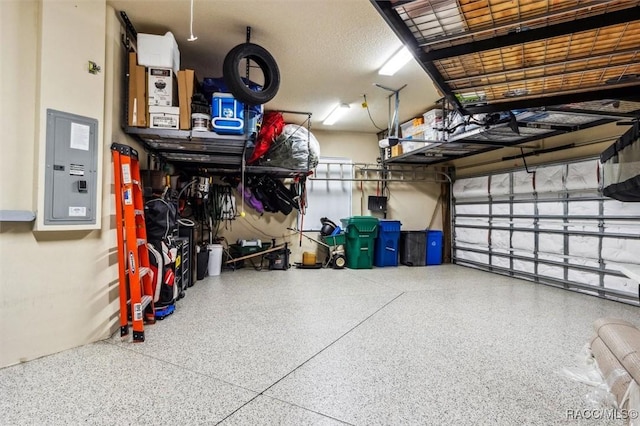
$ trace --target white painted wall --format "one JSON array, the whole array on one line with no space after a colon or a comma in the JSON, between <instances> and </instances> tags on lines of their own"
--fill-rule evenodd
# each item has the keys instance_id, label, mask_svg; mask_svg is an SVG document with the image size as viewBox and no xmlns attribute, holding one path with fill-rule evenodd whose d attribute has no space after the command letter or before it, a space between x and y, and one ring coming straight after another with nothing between
<instances>
[{"instance_id":1,"label":"white painted wall","mask_svg":"<svg viewBox=\"0 0 640 426\"><path fill-rule=\"evenodd\" d=\"M44 199L45 160L47 127L47 108L88 117L98 120L98 147L102 146L103 141L104 89L104 72L94 74L88 73L88 62L93 61L104 68L105 48L105 1L79 2L64 0L44 0L40 5L39 34L37 50L36 81L36 149L37 161L35 170L37 174L36 211L45 212ZM78 226L44 225L44 214L37 214L36 219L36 228L42 230L48 229L65 230L100 229L101 204L97 202L96 224ZM102 166L102 150L98 149L98 161L97 180L101 182ZM102 188L98 185L97 200L101 197Z\"/></svg>"},{"instance_id":2,"label":"white painted wall","mask_svg":"<svg viewBox=\"0 0 640 426\"><path fill-rule=\"evenodd\" d=\"M111 139L111 129L106 129L104 120L105 80L108 68L105 64L106 1L0 1L2 38L2 94L1 98L3 126L0 208L33 210L42 178L41 169L45 132L45 109L52 108L99 119L99 140L103 170L110 168L110 156L103 143ZM117 270L113 262L114 232L109 232L110 192L109 180L99 180L106 195L102 201L102 229L94 231L33 231L31 223L0 223L0 367L28 360L107 337L114 329L117 319ZM104 72L96 76L87 73L87 63L91 59L103 67Z\"/></svg>"}]
</instances>

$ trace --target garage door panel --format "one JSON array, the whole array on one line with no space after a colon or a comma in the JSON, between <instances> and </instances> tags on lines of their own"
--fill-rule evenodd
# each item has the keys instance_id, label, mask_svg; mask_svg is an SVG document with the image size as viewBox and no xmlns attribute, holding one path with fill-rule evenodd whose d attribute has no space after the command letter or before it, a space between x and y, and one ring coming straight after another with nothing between
<instances>
[{"instance_id":1,"label":"garage door panel","mask_svg":"<svg viewBox=\"0 0 640 426\"><path fill-rule=\"evenodd\" d=\"M460 227L456 227L455 230L456 240L460 242L476 244L480 245L484 247L488 247L488 229L480 229Z\"/></svg>"},{"instance_id":2,"label":"garage door panel","mask_svg":"<svg viewBox=\"0 0 640 426\"><path fill-rule=\"evenodd\" d=\"M472 207L453 204L456 212L473 212L479 215L473 219L485 219L489 221L473 221L474 228L465 228L460 224L469 223L468 218L460 218L454 222L455 233L454 246L471 244L482 248L480 253L469 250L461 251L459 259L477 262L474 266L488 269L493 265L495 272L508 273L556 286L566 281L566 288L639 305L637 283L621 276L614 264L640 264L640 203L628 203L604 198L598 190L598 159L536 167L535 193L533 175L522 169L488 175L486 183L491 198Z\"/></svg>"},{"instance_id":3,"label":"garage door panel","mask_svg":"<svg viewBox=\"0 0 640 426\"><path fill-rule=\"evenodd\" d=\"M500 196L509 195L511 192L511 180L509 172L508 173L500 174L492 175L490 179L490 192L491 196Z\"/></svg>"},{"instance_id":4,"label":"garage door panel","mask_svg":"<svg viewBox=\"0 0 640 426\"><path fill-rule=\"evenodd\" d=\"M508 269L510 268L510 261L509 257L504 256L500 254L508 255L510 251L506 250L502 250L498 249L499 250L494 250L494 253L491 258L491 265L497 267Z\"/></svg>"},{"instance_id":5,"label":"garage door panel","mask_svg":"<svg viewBox=\"0 0 640 426\"><path fill-rule=\"evenodd\" d=\"M534 262L530 261L526 261L519 259L515 259L513 262L513 270L516 272L524 272L528 273L533 274L535 270L535 267Z\"/></svg>"},{"instance_id":6,"label":"garage door panel","mask_svg":"<svg viewBox=\"0 0 640 426\"><path fill-rule=\"evenodd\" d=\"M504 203L496 203L492 204L492 214L495 215L509 215L510 213L510 204Z\"/></svg>"},{"instance_id":7,"label":"garage door panel","mask_svg":"<svg viewBox=\"0 0 640 426\"><path fill-rule=\"evenodd\" d=\"M560 216L564 214L564 206L561 202L554 201L550 202L538 202L538 214L542 216L547 215L555 215Z\"/></svg>"},{"instance_id":8,"label":"garage door panel","mask_svg":"<svg viewBox=\"0 0 640 426\"><path fill-rule=\"evenodd\" d=\"M588 190L592 189L594 190L598 188L598 160L591 160L586 162L568 163L567 173L565 181L566 190Z\"/></svg>"},{"instance_id":9,"label":"garage door panel","mask_svg":"<svg viewBox=\"0 0 640 426\"><path fill-rule=\"evenodd\" d=\"M489 215L489 210L490 204L482 204L474 203L472 204L461 204L456 207L456 214L467 215Z\"/></svg>"},{"instance_id":10,"label":"garage door panel","mask_svg":"<svg viewBox=\"0 0 640 426\"><path fill-rule=\"evenodd\" d=\"M587 258L592 259L598 259L599 251L599 237L574 235L570 235L568 247L569 247L569 253L571 256Z\"/></svg>"},{"instance_id":11,"label":"garage door panel","mask_svg":"<svg viewBox=\"0 0 640 426\"><path fill-rule=\"evenodd\" d=\"M488 183L488 176L482 176L480 177L468 178L455 181L453 187L453 196L458 200L482 197L487 197L489 188Z\"/></svg>"},{"instance_id":12,"label":"garage door panel","mask_svg":"<svg viewBox=\"0 0 640 426\"><path fill-rule=\"evenodd\" d=\"M535 204L533 203L514 203L513 208L513 214L516 215L534 215L535 213Z\"/></svg>"},{"instance_id":13,"label":"garage door panel","mask_svg":"<svg viewBox=\"0 0 640 426\"><path fill-rule=\"evenodd\" d=\"M606 261L610 261L622 263L640 263L640 240L625 239L617 238L603 238L602 243L602 258Z\"/></svg>"},{"instance_id":14,"label":"garage door panel","mask_svg":"<svg viewBox=\"0 0 640 426\"><path fill-rule=\"evenodd\" d=\"M539 252L548 253L564 254L564 236L560 234L550 233L546 233L540 232L538 235L538 246Z\"/></svg>"},{"instance_id":15,"label":"garage door panel","mask_svg":"<svg viewBox=\"0 0 640 426\"><path fill-rule=\"evenodd\" d=\"M614 290L618 291L637 297L639 296L638 291L638 283L631 279L627 278L612 276L605 276L604 283L605 288Z\"/></svg>"},{"instance_id":16,"label":"garage door panel","mask_svg":"<svg viewBox=\"0 0 640 426\"><path fill-rule=\"evenodd\" d=\"M576 268L568 268L568 280L583 285L587 285L596 287L600 287L600 277L599 273L586 271ZM596 269L598 269L599 265L597 261L586 260L582 259L574 259L573 258L569 259L569 265L585 266Z\"/></svg>"},{"instance_id":17,"label":"garage door panel","mask_svg":"<svg viewBox=\"0 0 640 426\"><path fill-rule=\"evenodd\" d=\"M532 232L514 231L512 239L512 246L517 249L524 250L532 252L535 250L535 234Z\"/></svg>"},{"instance_id":18,"label":"garage door panel","mask_svg":"<svg viewBox=\"0 0 640 426\"><path fill-rule=\"evenodd\" d=\"M537 168L535 176L535 184L536 192L541 193L548 193L559 192L564 189L564 174L566 167L562 165L558 165L556 166L552 166Z\"/></svg>"},{"instance_id":19,"label":"garage door panel","mask_svg":"<svg viewBox=\"0 0 640 426\"><path fill-rule=\"evenodd\" d=\"M636 219L640 219L640 203L627 203L616 200L605 200L604 203L604 216L620 216L635 217Z\"/></svg>"},{"instance_id":20,"label":"garage door panel","mask_svg":"<svg viewBox=\"0 0 640 426\"><path fill-rule=\"evenodd\" d=\"M462 250L456 250L456 255L457 259L463 260L467 260L471 261L485 265L489 265L489 255L487 254L479 253L470 251Z\"/></svg>"},{"instance_id":21,"label":"garage door panel","mask_svg":"<svg viewBox=\"0 0 640 426\"><path fill-rule=\"evenodd\" d=\"M523 170L521 171L513 172L512 180L513 184L513 194L532 194L534 191L533 182L533 178L534 174Z\"/></svg>"},{"instance_id":22,"label":"garage door panel","mask_svg":"<svg viewBox=\"0 0 640 426\"><path fill-rule=\"evenodd\" d=\"M599 201L573 201L568 204L568 214L571 216L592 216L596 217L599 216Z\"/></svg>"},{"instance_id":23,"label":"garage door panel","mask_svg":"<svg viewBox=\"0 0 640 426\"><path fill-rule=\"evenodd\" d=\"M544 254L540 254L537 258L541 261L538 266L538 275L555 279L564 279L564 267L543 262L546 261L553 262L557 262L562 259L560 259L556 256L552 256Z\"/></svg>"},{"instance_id":24,"label":"garage door panel","mask_svg":"<svg viewBox=\"0 0 640 426\"><path fill-rule=\"evenodd\" d=\"M498 230L491 230L491 247L494 249L509 249L511 246L511 235L510 231Z\"/></svg>"}]
</instances>

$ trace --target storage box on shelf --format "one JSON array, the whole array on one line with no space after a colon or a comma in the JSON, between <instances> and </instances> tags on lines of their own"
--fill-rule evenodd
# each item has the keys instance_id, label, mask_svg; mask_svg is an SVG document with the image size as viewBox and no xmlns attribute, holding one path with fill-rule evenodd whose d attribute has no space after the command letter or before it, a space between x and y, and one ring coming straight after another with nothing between
<instances>
[{"instance_id":1,"label":"storage box on shelf","mask_svg":"<svg viewBox=\"0 0 640 426\"><path fill-rule=\"evenodd\" d=\"M137 60L137 56L135 52L129 52L129 65L128 70L129 74L128 91L128 115L127 120L129 126L142 127L147 127L147 98L146 71L144 66L138 65Z\"/></svg>"},{"instance_id":2,"label":"storage box on shelf","mask_svg":"<svg viewBox=\"0 0 640 426\"><path fill-rule=\"evenodd\" d=\"M390 146L391 157L396 157L403 154L403 147L400 143L391 147Z\"/></svg>"},{"instance_id":3,"label":"storage box on shelf","mask_svg":"<svg viewBox=\"0 0 640 426\"><path fill-rule=\"evenodd\" d=\"M442 128L443 124L442 117L443 119L443 111L440 109L433 109L428 111L423 114L424 128L423 135L423 139L431 141L443 141L443 132L438 130L438 129Z\"/></svg>"},{"instance_id":4,"label":"storage box on shelf","mask_svg":"<svg viewBox=\"0 0 640 426\"><path fill-rule=\"evenodd\" d=\"M137 33L138 63L143 66L152 67L170 68L176 74L180 68L180 52L176 40L171 32L168 32L163 35Z\"/></svg>"},{"instance_id":5,"label":"storage box on shelf","mask_svg":"<svg viewBox=\"0 0 640 426\"><path fill-rule=\"evenodd\" d=\"M179 119L179 128L182 130L187 130L191 129L192 123L191 118L192 120L191 100L195 91L198 86L197 80L195 76L195 71L190 69L186 69L177 71L178 89Z\"/></svg>"},{"instance_id":6,"label":"storage box on shelf","mask_svg":"<svg viewBox=\"0 0 640 426\"><path fill-rule=\"evenodd\" d=\"M177 79L175 74L172 69L168 68L148 67L148 91L147 93L149 105L172 106L176 104L177 86Z\"/></svg>"},{"instance_id":7,"label":"storage box on shelf","mask_svg":"<svg viewBox=\"0 0 640 426\"><path fill-rule=\"evenodd\" d=\"M149 108L149 128L174 129L179 129L179 107L168 106L150 105Z\"/></svg>"}]
</instances>

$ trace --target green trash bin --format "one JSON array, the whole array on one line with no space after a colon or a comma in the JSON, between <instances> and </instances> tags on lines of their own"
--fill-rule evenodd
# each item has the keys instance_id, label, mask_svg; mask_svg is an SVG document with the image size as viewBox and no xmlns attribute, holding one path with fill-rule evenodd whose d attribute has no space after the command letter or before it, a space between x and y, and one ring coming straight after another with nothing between
<instances>
[{"instance_id":1,"label":"green trash bin","mask_svg":"<svg viewBox=\"0 0 640 426\"><path fill-rule=\"evenodd\" d=\"M351 269L369 269L373 267L374 251L374 245L378 230L378 218L371 216L354 216L347 218L341 219L342 226L345 230L346 238L346 243L345 247L347 262L347 267Z\"/></svg>"}]
</instances>

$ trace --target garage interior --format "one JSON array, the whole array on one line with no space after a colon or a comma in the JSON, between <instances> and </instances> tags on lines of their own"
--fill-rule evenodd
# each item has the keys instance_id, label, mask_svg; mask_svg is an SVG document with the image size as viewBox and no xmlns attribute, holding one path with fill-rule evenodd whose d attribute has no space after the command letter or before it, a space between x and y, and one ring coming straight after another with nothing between
<instances>
[{"instance_id":1,"label":"garage interior","mask_svg":"<svg viewBox=\"0 0 640 426\"><path fill-rule=\"evenodd\" d=\"M640 131L640 2L573 0L247 1L239 2L110 0L88 1L2 1L3 64L3 188L0 194L0 289L0 418L3 424L158 424L439 424L443 423L540 424L570 423L599 415L613 424L636 424L640 405L640 259ZM140 34L164 35L169 30L179 46L179 70L195 70L196 86L229 84L226 61L231 48L250 42L265 48L277 64L280 86L259 112L278 112L307 149L300 166L269 151L254 160L258 139L248 131L253 110L244 108L240 134L197 130L187 113L188 129L149 128L132 91L137 57L145 88L149 78L139 50ZM150 260L125 260L127 212L142 209L143 186L174 205L179 219L170 231L189 228L177 253L190 264L158 260L177 276L166 307L140 277L136 296L126 263L144 267ZM141 182L130 207L130 175L114 173L115 152L137 153ZM242 196L238 184L254 192L273 184L291 198L284 206ZM244 96L264 96L274 77L254 63L238 70L265 89ZM377 73L385 61L404 46L410 61L392 76ZM144 204L148 231L131 228L139 240L152 241L148 204ZM62 195L55 173L66 170L64 186L73 181L73 196ZM331 126L324 119L339 108L346 114ZM427 239L432 232L442 238L430 254ZM86 208L69 205L85 194L91 195ZM603 392L593 386L594 358ZM71 159L56 155L59 137ZM396 240L377 251L385 232ZM70 137L57 131L59 123L70 123ZM216 88L212 101L230 99ZM130 306L149 297L139 312ZM376 231L361 229L371 219ZM325 233L326 217L336 225Z\"/></svg>"}]
</instances>

